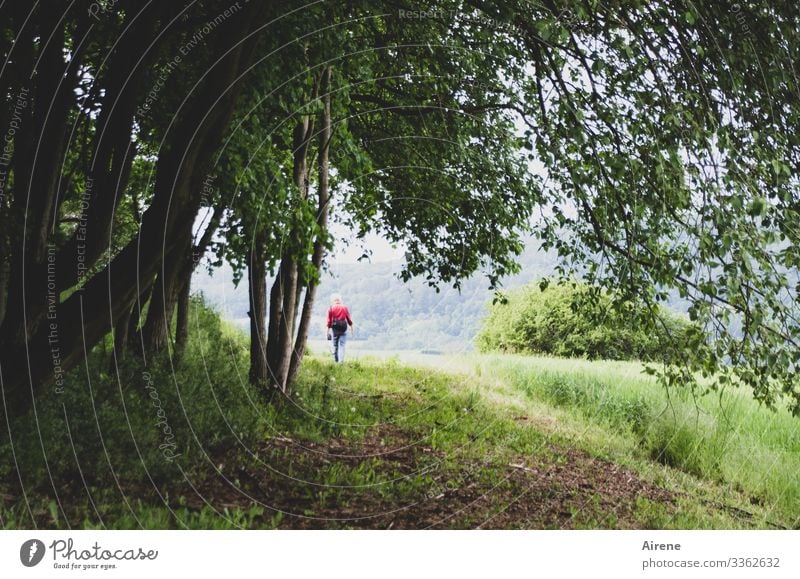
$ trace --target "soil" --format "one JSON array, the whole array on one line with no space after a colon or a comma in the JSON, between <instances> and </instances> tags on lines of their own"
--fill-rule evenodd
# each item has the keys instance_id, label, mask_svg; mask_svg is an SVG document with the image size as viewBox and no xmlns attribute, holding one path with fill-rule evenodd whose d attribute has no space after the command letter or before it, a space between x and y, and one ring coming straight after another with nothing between
<instances>
[{"instance_id":1,"label":"soil","mask_svg":"<svg viewBox=\"0 0 800 579\"><path fill-rule=\"evenodd\" d=\"M198 485L192 498L187 497L187 504L198 508L208 503L227 508L260 505L272 516L276 512L284 513L278 527L304 529L333 528L392 529L479 528L489 529L638 528L642 525L635 517L637 501L644 499L661 504L668 510L675 505L672 494L639 478L633 471L577 450L550 446L534 460L524 455L500 462L492 459L457 461L416 442L402 432L385 426L358 442L334 439L322 444L279 438L268 441L258 455L269 458L260 469L257 465L241 466L228 479L237 479L239 484L230 484L220 475ZM341 483L331 486L318 474L338 463L353 469L365 464L378 474L374 483L354 487ZM397 488L412 480L425 482L405 492Z\"/></svg>"},{"instance_id":2,"label":"soil","mask_svg":"<svg viewBox=\"0 0 800 579\"><path fill-rule=\"evenodd\" d=\"M550 445L533 457L500 453L496 456L479 456L466 450L464 456L448 456L392 425L383 425L359 440L333 438L323 443L276 437L267 440L251 457L225 453L214 456L215 472L162 486L158 493L152 485L119 483L129 504L139 503L197 510L210 506L224 517L226 509L261 507L263 512L246 525L252 527L275 525L285 529L474 529L640 528L642 523L635 515L638 501L644 499L659 504L669 512L675 505L674 495L639 478L635 473L612 462L593 457L578 450ZM59 493L63 505L70 505L71 525L81 525L93 513L82 487L62 488ZM48 512L34 513L37 527L51 527ZM17 501L11 494L2 493L7 507Z\"/></svg>"}]
</instances>

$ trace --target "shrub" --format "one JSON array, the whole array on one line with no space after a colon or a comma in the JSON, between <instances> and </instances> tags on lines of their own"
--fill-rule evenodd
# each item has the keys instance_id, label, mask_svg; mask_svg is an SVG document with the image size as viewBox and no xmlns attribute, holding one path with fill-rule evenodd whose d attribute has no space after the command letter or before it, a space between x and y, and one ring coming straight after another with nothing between
<instances>
[{"instance_id":1,"label":"shrub","mask_svg":"<svg viewBox=\"0 0 800 579\"><path fill-rule=\"evenodd\" d=\"M506 302L492 305L477 337L477 348L483 352L493 351L544 354L566 357L582 357L590 359L661 361L670 362L675 360L679 352L683 353L689 322L663 308L658 308L654 318L642 305L615 299L606 293L587 285L575 282L548 286L533 284L510 293Z\"/></svg>"}]
</instances>

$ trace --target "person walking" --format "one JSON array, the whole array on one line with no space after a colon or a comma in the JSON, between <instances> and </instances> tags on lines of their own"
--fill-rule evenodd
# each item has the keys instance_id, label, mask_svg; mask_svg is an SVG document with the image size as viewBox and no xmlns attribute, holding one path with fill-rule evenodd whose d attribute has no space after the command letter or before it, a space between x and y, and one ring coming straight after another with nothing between
<instances>
[{"instance_id":1,"label":"person walking","mask_svg":"<svg viewBox=\"0 0 800 579\"><path fill-rule=\"evenodd\" d=\"M340 294L333 294L331 297L331 304L328 310L326 323L327 339L332 342L331 349L335 363L343 363L345 356L345 349L347 338L348 325L351 333L354 333L354 325L347 306L342 303L342 299Z\"/></svg>"}]
</instances>

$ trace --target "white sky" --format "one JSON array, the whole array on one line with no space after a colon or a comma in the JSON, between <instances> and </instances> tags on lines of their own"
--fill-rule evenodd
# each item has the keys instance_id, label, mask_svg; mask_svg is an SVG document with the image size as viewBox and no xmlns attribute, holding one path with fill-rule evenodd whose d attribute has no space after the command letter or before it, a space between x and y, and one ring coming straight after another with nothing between
<instances>
[{"instance_id":1,"label":"white sky","mask_svg":"<svg viewBox=\"0 0 800 579\"><path fill-rule=\"evenodd\" d=\"M333 265L358 263L358 258L362 256L365 248L373 252L369 261L375 263L396 261L403 259L404 251L400 248L393 248L389 242L376 234L370 233L362 240L351 239L350 243L342 243L341 238L349 237L347 230L340 224L331 224L332 233L336 236L336 243L332 252L327 255L327 262Z\"/></svg>"}]
</instances>

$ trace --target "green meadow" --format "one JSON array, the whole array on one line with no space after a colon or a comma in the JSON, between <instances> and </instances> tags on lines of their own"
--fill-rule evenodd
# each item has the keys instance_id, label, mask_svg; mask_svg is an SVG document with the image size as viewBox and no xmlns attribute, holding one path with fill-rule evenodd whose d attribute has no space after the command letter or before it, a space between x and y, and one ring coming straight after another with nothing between
<instances>
[{"instance_id":1,"label":"green meadow","mask_svg":"<svg viewBox=\"0 0 800 579\"><path fill-rule=\"evenodd\" d=\"M665 391L635 363L484 354L448 356L398 354L385 360L354 349L348 363L335 366L319 347L307 358L291 399L276 399L247 384L247 338L196 300L193 335L181 361L155 360L145 369L132 362L121 368L119 381L101 347L93 352L91 388L70 388L62 398L49 397L38 403L36 420L22 420L13 432L25 434L2 446L2 525L6 528L540 528L799 528L800 519L800 427L787 412L764 409L742 392L731 391L696 397L684 390ZM169 423L171 438L167 440L158 408Z\"/></svg>"}]
</instances>

